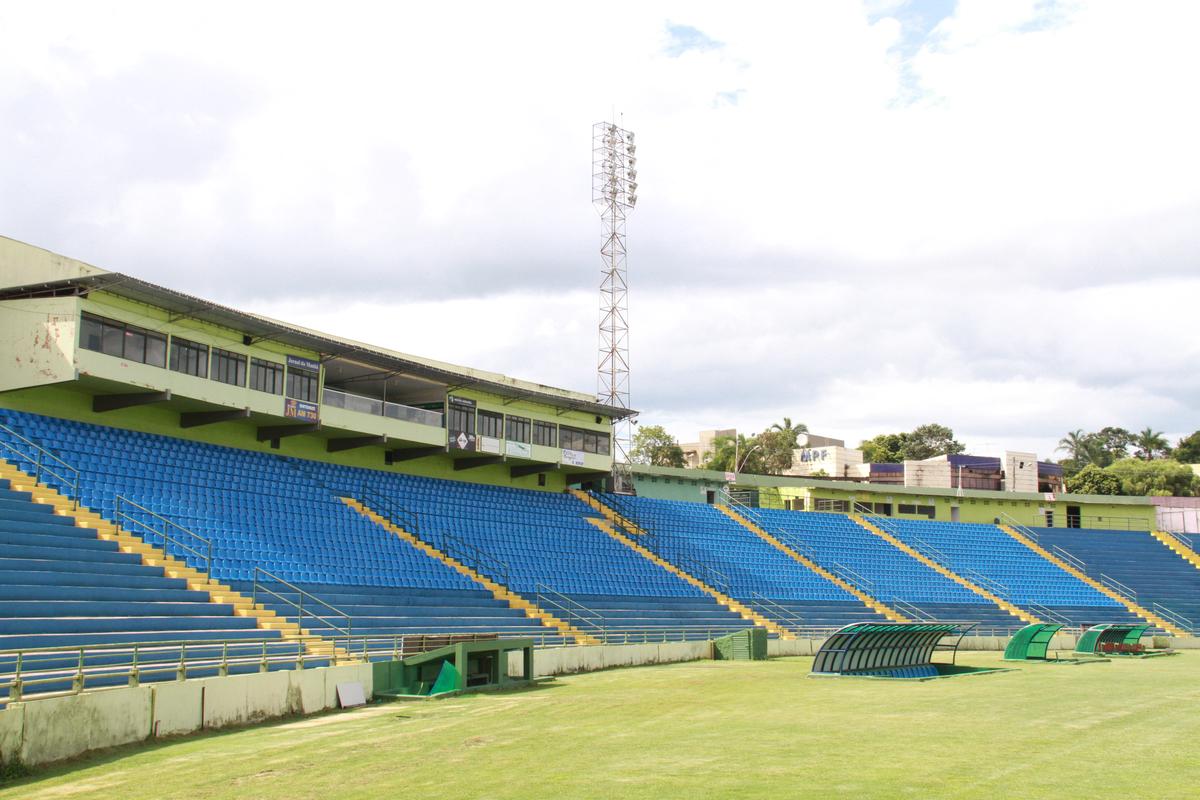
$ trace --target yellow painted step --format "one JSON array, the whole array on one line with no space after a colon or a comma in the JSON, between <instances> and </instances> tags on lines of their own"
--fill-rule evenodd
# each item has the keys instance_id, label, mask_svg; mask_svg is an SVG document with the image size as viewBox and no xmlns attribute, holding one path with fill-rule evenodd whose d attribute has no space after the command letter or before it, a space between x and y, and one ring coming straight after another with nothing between
<instances>
[{"instance_id":1,"label":"yellow painted step","mask_svg":"<svg viewBox=\"0 0 1200 800\"><path fill-rule=\"evenodd\" d=\"M1002 524L997 526L1007 534L1034 552L1098 591L1123 605L1133 613L1175 636L1184 636L1189 635L1166 620L1087 575L1070 564L1047 551L1039 544L1010 526Z\"/></svg>"},{"instance_id":2,"label":"yellow painted step","mask_svg":"<svg viewBox=\"0 0 1200 800\"><path fill-rule=\"evenodd\" d=\"M300 640L306 642L306 650L311 648L310 642L321 642L320 637L310 634L297 624L278 618L276 614L255 608L251 599L212 579L202 571L190 567L134 534L106 520L87 507L76 504L51 487L39 483L4 460L0 459L0 476L7 478L14 489L30 493L35 502L53 505L55 514L72 519L76 527L93 531L98 539L118 542L118 550L139 555L143 564L162 567L165 577L184 579L189 589L207 593L212 602L234 605L234 615L254 617L259 629L278 631L285 640Z\"/></svg>"},{"instance_id":3,"label":"yellow painted step","mask_svg":"<svg viewBox=\"0 0 1200 800\"><path fill-rule=\"evenodd\" d=\"M777 634L783 639L796 639L795 635L780 625L679 568L668 562L615 528L609 521L587 517L588 522L650 561L672 573L714 598L718 602L748 620Z\"/></svg>"},{"instance_id":4,"label":"yellow painted step","mask_svg":"<svg viewBox=\"0 0 1200 800\"><path fill-rule=\"evenodd\" d=\"M1166 531L1153 530L1149 533L1170 549L1197 568L1200 569L1200 556L1193 550L1172 534Z\"/></svg>"},{"instance_id":5,"label":"yellow painted step","mask_svg":"<svg viewBox=\"0 0 1200 800\"><path fill-rule=\"evenodd\" d=\"M341 497L342 502L385 529L421 550L431 557L455 569L465 576L488 589L498 599L509 604L508 606L526 611L536 608L535 604L488 578L444 552L418 538L415 534L402 528L353 498ZM572 636L578 644L600 644L599 640L577 629L547 612L541 611L545 616L539 618L544 626L554 628L563 633Z\"/></svg>"},{"instance_id":6,"label":"yellow painted step","mask_svg":"<svg viewBox=\"0 0 1200 800\"><path fill-rule=\"evenodd\" d=\"M931 559L857 514L850 514L850 518L862 527L885 540L890 544L903 552L953 581L995 604L1003 610L1027 623L1032 624L1042 622L1031 614L980 586L958 575L945 566Z\"/></svg>"},{"instance_id":7,"label":"yellow painted step","mask_svg":"<svg viewBox=\"0 0 1200 800\"><path fill-rule=\"evenodd\" d=\"M825 569L815 562L786 545L754 523L727 506L718 504L717 508L728 517L791 558L854 596L869 607L894 622L909 622L910 620L872 596Z\"/></svg>"}]
</instances>

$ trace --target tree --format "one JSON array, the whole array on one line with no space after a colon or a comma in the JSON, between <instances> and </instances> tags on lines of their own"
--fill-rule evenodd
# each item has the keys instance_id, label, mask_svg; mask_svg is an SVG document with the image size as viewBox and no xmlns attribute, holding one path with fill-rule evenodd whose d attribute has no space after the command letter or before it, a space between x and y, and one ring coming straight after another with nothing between
<instances>
[{"instance_id":1,"label":"tree","mask_svg":"<svg viewBox=\"0 0 1200 800\"><path fill-rule=\"evenodd\" d=\"M1161 432L1155 432L1148 426L1133 437L1133 444L1136 448L1135 457L1149 461L1160 455L1166 456L1171 448Z\"/></svg>"},{"instance_id":2,"label":"tree","mask_svg":"<svg viewBox=\"0 0 1200 800\"><path fill-rule=\"evenodd\" d=\"M1070 432L1060 440L1058 449L1069 452L1069 457L1059 462L1064 468L1065 475L1069 478L1090 464L1100 467L1105 467L1118 460L1128 457L1128 448L1134 441L1135 436L1123 428L1113 427L1106 427L1097 432L1085 433L1080 429Z\"/></svg>"},{"instance_id":3,"label":"tree","mask_svg":"<svg viewBox=\"0 0 1200 800\"><path fill-rule=\"evenodd\" d=\"M922 425L907 433L882 434L859 444L864 454L864 461L868 463L899 463L906 460L921 460L940 455L963 453L965 446L953 439L953 431L949 427L934 423Z\"/></svg>"},{"instance_id":4,"label":"tree","mask_svg":"<svg viewBox=\"0 0 1200 800\"><path fill-rule=\"evenodd\" d=\"M1068 432L1058 443L1058 450L1064 450L1069 454L1067 459L1081 466L1092 463L1092 454L1089 448L1088 435L1081 428L1074 431Z\"/></svg>"},{"instance_id":5,"label":"tree","mask_svg":"<svg viewBox=\"0 0 1200 800\"><path fill-rule=\"evenodd\" d=\"M921 460L941 455L948 455L959 454L965 451L965 446L955 440L952 428L934 423L930 423L915 428L909 435L904 451L906 460Z\"/></svg>"},{"instance_id":6,"label":"tree","mask_svg":"<svg viewBox=\"0 0 1200 800\"><path fill-rule=\"evenodd\" d=\"M717 437L713 442L713 448L702 465L704 469L728 472L740 472L756 474L764 474L765 470L762 459L762 448L758 446L757 436L748 438L739 434L736 440L731 437Z\"/></svg>"},{"instance_id":7,"label":"tree","mask_svg":"<svg viewBox=\"0 0 1200 800\"><path fill-rule=\"evenodd\" d=\"M1135 437L1132 433L1125 429L1117 427L1106 427L1094 434L1090 434L1091 440L1097 449L1096 453L1098 466L1108 466L1114 462L1128 457L1128 448L1133 442Z\"/></svg>"},{"instance_id":8,"label":"tree","mask_svg":"<svg viewBox=\"0 0 1200 800\"><path fill-rule=\"evenodd\" d=\"M791 418L785 416L781 423L775 423L770 427L769 431L779 431L788 434L790 438L791 446L795 447L800 434L808 432L808 427L803 423L792 424Z\"/></svg>"},{"instance_id":9,"label":"tree","mask_svg":"<svg viewBox=\"0 0 1200 800\"><path fill-rule=\"evenodd\" d=\"M798 432L794 429L775 428L762 432L750 442L751 449L756 446L760 449L753 453L758 456L765 474L780 475L792 467Z\"/></svg>"},{"instance_id":10,"label":"tree","mask_svg":"<svg viewBox=\"0 0 1200 800\"><path fill-rule=\"evenodd\" d=\"M903 461L908 438L908 433L898 433L894 434L881 434L869 440L863 441L860 445L866 463L899 463Z\"/></svg>"},{"instance_id":11,"label":"tree","mask_svg":"<svg viewBox=\"0 0 1200 800\"><path fill-rule=\"evenodd\" d=\"M1147 461L1135 458L1128 458L1116 462L1104 470L1121 479L1121 493L1125 495L1144 496L1194 496L1200 488L1200 478L1187 466L1172 460L1160 459L1152 461Z\"/></svg>"},{"instance_id":12,"label":"tree","mask_svg":"<svg viewBox=\"0 0 1200 800\"><path fill-rule=\"evenodd\" d=\"M1172 455L1174 459L1183 464L1200 464L1200 431L1196 431L1189 436L1180 439L1173 451Z\"/></svg>"},{"instance_id":13,"label":"tree","mask_svg":"<svg viewBox=\"0 0 1200 800\"><path fill-rule=\"evenodd\" d=\"M1087 464L1074 476L1067 481L1067 490L1073 493L1099 495L1122 495L1122 483L1120 477L1105 469L1092 464Z\"/></svg>"},{"instance_id":14,"label":"tree","mask_svg":"<svg viewBox=\"0 0 1200 800\"><path fill-rule=\"evenodd\" d=\"M681 467L685 465L684 454L676 439L665 431L661 425L640 426L634 437L630 458L635 463L667 467Z\"/></svg>"}]
</instances>

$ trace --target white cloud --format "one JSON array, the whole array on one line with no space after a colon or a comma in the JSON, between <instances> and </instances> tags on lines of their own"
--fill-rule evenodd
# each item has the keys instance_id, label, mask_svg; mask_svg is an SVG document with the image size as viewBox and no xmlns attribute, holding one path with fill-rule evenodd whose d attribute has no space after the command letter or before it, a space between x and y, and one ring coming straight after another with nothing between
<instances>
[{"instance_id":1,"label":"white cloud","mask_svg":"<svg viewBox=\"0 0 1200 800\"><path fill-rule=\"evenodd\" d=\"M566 4L232 4L25 4L0 7L1 233L179 288L401 349L582 389L592 388L599 227L590 203L590 124L618 109L638 135L640 201L629 227L635 404L688 438L694 429L730 424L755 431L784 413L847 440L938 419L970 441L1038 441L1042 453L1068 428L1117 424L1185 431L1200 427L1194 322L1200 237L1200 108L1192 101L1200 54L1191 41L1200 7L1191 3L962 2L939 23L924 5L892 2L734 6L724 3L629 4L603 16ZM672 51L667 22L696 31L701 45Z\"/></svg>"}]
</instances>

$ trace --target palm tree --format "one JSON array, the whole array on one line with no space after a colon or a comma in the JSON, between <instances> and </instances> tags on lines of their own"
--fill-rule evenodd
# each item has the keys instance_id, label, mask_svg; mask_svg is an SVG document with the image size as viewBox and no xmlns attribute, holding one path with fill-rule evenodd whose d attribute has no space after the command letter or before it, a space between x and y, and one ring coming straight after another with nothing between
<instances>
[{"instance_id":1,"label":"palm tree","mask_svg":"<svg viewBox=\"0 0 1200 800\"><path fill-rule=\"evenodd\" d=\"M1092 461L1089 438L1080 428L1070 432L1059 441L1057 449L1067 451L1071 460L1082 466Z\"/></svg>"},{"instance_id":2,"label":"palm tree","mask_svg":"<svg viewBox=\"0 0 1200 800\"><path fill-rule=\"evenodd\" d=\"M784 432L790 434L792 446L794 446L800 434L808 432L807 424L797 422L794 426L790 417L784 417L781 423L775 423L770 426L770 430L775 430Z\"/></svg>"},{"instance_id":3,"label":"palm tree","mask_svg":"<svg viewBox=\"0 0 1200 800\"><path fill-rule=\"evenodd\" d=\"M1153 460L1157 454L1166 454L1169 450L1169 444L1161 432L1156 432L1149 427L1136 434L1133 444L1136 448L1136 456L1144 460Z\"/></svg>"}]
</instances>

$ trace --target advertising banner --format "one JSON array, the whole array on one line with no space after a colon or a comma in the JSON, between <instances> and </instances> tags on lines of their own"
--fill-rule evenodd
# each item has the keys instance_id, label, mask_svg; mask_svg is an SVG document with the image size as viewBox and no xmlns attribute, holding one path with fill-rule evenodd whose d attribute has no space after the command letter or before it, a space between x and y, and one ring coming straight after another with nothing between
<instances>
[{"instance_id":1,"label":"advertising banner","mask_svg":"<svg viewBox=\"0 0 1200 800\"><path fill-rule=\"evenodd\" d=\"M320 372L320 365L317 361L310 359L292 355L287 355L287 366L300 368L316 372Z\"/></svg>"},{"instance_id":2,"label":"advertising banner","mask_svg":"<svg viewBox=\"0 0 1200 800\"><path fill-rule=\"evenodd\" d=\"M317 404L309 402L297 400L292 398L285 398L284 416L308 422L319 422L319 410Z\"/></svg>"},{"instance_id":3,"label":"advertising banner","mask_svg":"<svg viewBox=\"0 0 1200 800\"><path fill-rule=\"evenodd\" d=\"M477 404L474 400L451 395L447 397L448 403L448 416L447 421L449 446L454 449L465 451L476 451L475 421Z\"/></svg>"},{"instance_id":4,"label":"advertising banner","mask_svg":"<svg viewBox=\"0 0 1200 800\"><path fill-rule=\"evenodd\" d=\"M500 440L496 438L484 436L477 437L477 451L492 454L501 454L501 449Z\"/></svg>"},{"instance_id":5,"label":"advertising banner","mask_svg":"<svg viewBox=\"0 0 1200 800\"><path fill-rule=\"evenodd\" d=\"M580 467L584 466L584 453L581 451L566 449L562 449L562 463Z\"/></svg>"},{"instance_id":6,"label":"advertising banner","mask_svg":"<svg viewBox=\"0 0 1200 800\"><path fill-rule=\"evenodd\" d=\"M506 455L523 458L532 458L532 448L530 444L521 442L507 441L505 450Z\"/></svg>"}]
</instances>

